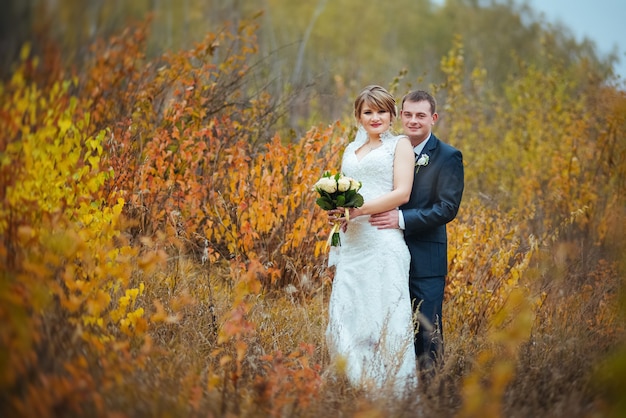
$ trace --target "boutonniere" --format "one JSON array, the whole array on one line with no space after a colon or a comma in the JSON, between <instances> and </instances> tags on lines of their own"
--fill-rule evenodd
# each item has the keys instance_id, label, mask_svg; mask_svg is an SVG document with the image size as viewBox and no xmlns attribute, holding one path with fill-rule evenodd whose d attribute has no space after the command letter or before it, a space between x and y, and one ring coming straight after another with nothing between
<instances>
[{"instance_id":1,"label":"boutonniere","mask_svg":"<svg viewBox=\"0 0 626 418\"><path fill-rule=\"evenodd\" d=\"M421 154L415 163L416 169L415 173L417 174L420 168L420 167L428 165L429 161L429 155L425 154Z\"/></svg>"}]
</instances>

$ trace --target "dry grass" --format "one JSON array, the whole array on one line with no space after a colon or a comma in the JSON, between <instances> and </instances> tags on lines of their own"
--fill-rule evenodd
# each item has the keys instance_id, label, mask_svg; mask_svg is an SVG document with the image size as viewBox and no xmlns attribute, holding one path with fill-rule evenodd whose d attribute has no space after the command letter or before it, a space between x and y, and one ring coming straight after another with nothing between
<instances>
[{"instance_id":1,"label":"dry grass","mask_svg":"<svg viewBox=\"0 0 626 418\"><path fill-rule=\"evenodd\" d=\"M245 348L240 375L234 378L228 363L222 364L216 350L236 350L233 346L218 344L219 332L233 306L233 285L224 266L209 269L190 260L180 259L148 286L154 293L146 296L146 301L156 299L172 302L183 295L194 300L181 308L178 322L158 325L150 332L155 348L149 366L124 379L123 393L106 395L109 409L124 411L130 416L234 416L253 417L276 416L314 417L323 416L411 417L418 416L441 417L472 415L464 406L464 396L470 376L481 368L481 390L491 391L497 383L490 368L509 363L514 371L499 404L502 417L565 416L572 417L605 416L607 402L599 388L596 372L608 353L622 337L623 330L589 322L598 317L597 307L616 305L608 296L616 293L620 279L609 270L600 275L605 278L589 288L582 299L566 279L551 283L548 296L537 310L531 338L522 343L512 357L488 336L495 330L485 326L477 335L455 324L447 328L445 365L428 385L423 384L407 400L377 397L350 386L329 369L324 337L330 283L325 283L306 296L292 289L267 295L250 295L248 319L254 328L242 338ZM220 376L220 387L210 389L209 378L216 370ZM474 415L488 416L492 409L484 408ZM482 364L479 359L487 353L491 356L490 361ZM446 304L446 311L465 308ZM295 383L297 378L308 378L307 384ZM296 377L301 370L308 370L309 375Z\"/></svg>"}]
</instances>

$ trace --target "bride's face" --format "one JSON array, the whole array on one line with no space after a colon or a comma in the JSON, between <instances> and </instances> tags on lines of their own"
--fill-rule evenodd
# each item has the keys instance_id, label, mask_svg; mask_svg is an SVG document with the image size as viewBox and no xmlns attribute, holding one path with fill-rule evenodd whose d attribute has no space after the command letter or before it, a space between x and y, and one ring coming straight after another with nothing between
<instances>
[{"instance_id":1,"label":"bride's face","mask_svg":"<svg viewBox=\"0 0 626 418\"><path fill-rule=\"evenodd\" d=\"M359 121L370 137L377 139L384 132L390 128L391 120L391 114L386 110L374 108L367 104L364 104L360 116Z\"/></svg>"}]
</instances>

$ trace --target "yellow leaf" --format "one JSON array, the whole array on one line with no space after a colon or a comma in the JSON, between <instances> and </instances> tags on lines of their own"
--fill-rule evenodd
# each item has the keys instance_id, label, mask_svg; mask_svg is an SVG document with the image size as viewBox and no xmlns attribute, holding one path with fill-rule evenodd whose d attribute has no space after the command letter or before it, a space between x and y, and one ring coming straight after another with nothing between
<instances>
[{"instance_id":1,"label":"yellow leaf","mask_svg":"<svg viewBox=\"0 0 626 418\"><path fill-rule=\"evenodd\" d=\"M20 60L23 61L27 60L30 55L30 52L31 48L29 43L25 43L22 47L20 51Z\"/></svg>"},{"instance_id":2,"label":"yellow leaf","mask_svg":"<svg viewBox=\"0 0 626 418\"><path fill-rule=\"evenodd\" d=\"M58 125L60 129L59 136L64 136L67 132L71 126L72 124L71 120L66 118L62 118L58 123Z\"/></svg>"},{"instance_id":3,"label":"yellow leaf","mask_svg":"<svg viewBox=\"0 0 626 418\"><path fill-rule=\"evenodd\" d=\"M96 168L99 167L100 159L100 157L98 156L89 156L88 159L89 164L92 168Z\"/></svg>"},{"instance_id":4,"label":"yellow leaf","mask_svg":"<svg viewBox=\"0 0 626 418\"><path fill-rule=\"evenodd\" d=\"M211 374L209 377L207 384L207 389L210 391L220 387L221 385L221 381L222 381L219 375L215 374Z\"/></svg>"}]
</instances>

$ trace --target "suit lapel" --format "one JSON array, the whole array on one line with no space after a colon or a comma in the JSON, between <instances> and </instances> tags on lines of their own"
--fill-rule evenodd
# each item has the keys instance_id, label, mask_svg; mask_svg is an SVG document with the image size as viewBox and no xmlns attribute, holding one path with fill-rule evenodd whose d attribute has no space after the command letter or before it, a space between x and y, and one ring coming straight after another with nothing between
<instances>
[{"instance_id":1,"label":"suit lapel","mask_svg":"<svg viewBox=\"0 0 626 418\"><path fill-rule=\"evenodd\" d=\"M437 147L438 143L438 139L435 135L431 133L431 135L427 143L422 152L423 153L425 152L431 157Z\"/></svg>"},{"instance_id":2,"label":"suit lapel","mask_svg":"<svg viewBox=\"0 0 626 418\"><path fill-rule=\"evenodd\" d=\"M429 165L433 163L432 159L434 154L436 151L438 144L438 139L432 133L426 144L419 155L416 155L416 163L421 155L426 154L429 158ZM420 167L420 171L416 170L415 175L416 182L419 178L424 176L420 176L421 171L428 166Z\"/></svg>"},{"instance_id":3,"label":"suit lapel","mask_svg":"<svg viewBox=\"0 0 626 418\"><path fill-rule=\"evenodd\" d=\"M422 154L426 154L431 158L438 145L438 139L435 135L431 133L431 135L427 142L423 148L420 154L416 154L415 157L416 162L417 160Z\"/></svg>"}]
</instances>

